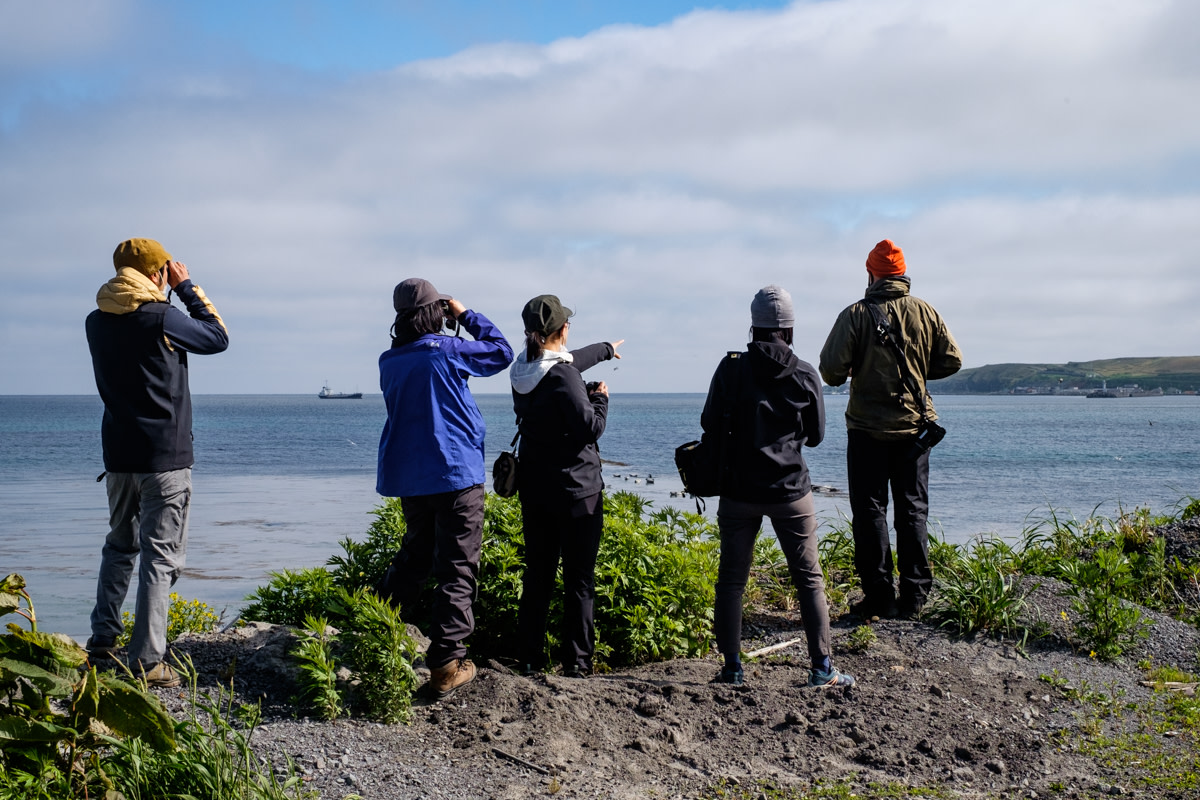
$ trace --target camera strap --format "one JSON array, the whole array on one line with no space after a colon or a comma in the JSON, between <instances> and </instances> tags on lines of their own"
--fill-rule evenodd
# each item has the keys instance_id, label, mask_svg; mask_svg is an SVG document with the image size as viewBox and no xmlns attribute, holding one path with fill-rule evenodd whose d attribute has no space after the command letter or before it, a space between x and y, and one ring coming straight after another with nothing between
<instances>
[{"instance_id":1,"label":"camera strap","mask_svg":"<svg viewBox=\"0 0 1200 800\"><path fill-rule=\"evenodd\" d=\"M897 339L890 323L883 311L877 304L862 300L864 304L872 315L875 325L873 332L878 342L892 351L896 359L899 373L902 382L911 393L918 407L923 425L929 422L928 413L928 407L920 384L910 370L902 347Z\"/></svg>"}]
</instances>

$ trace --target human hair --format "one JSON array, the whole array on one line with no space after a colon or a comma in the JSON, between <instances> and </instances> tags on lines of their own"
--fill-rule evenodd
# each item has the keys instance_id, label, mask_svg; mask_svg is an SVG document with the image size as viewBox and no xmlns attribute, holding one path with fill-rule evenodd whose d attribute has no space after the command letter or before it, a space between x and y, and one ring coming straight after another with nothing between
<instances>
[{"instance_id":1,"label":"human hair","mask_svg":"<svg viewBox=\"0 0 1200 800\"><path fill-rule=\"evenodd\" d=\"M540 358L543 353L545 344L547 340L559 334L566 325L565 323L556 330L551 332L546 337L536 332L526 331L525 348L527 362L531 362Z\"/></svg>"},{"instance_id":2,"label":"human hair","mask_svg":"<svg viewBox=\"0 0 1200 800\"><path fill-rule=\"evenodd\" d=\"M793 328L789 327L785 328L767 328L751 327L752 341L757 342L777 342L791 346L793 342Z\"/></svg>"},{"instance_id":3,"label":"human hair","mask_svg":"<svg viewBox=\"0 0 1200 800\"><path fill-rule=\"evenodd\" d=\"M411 342L423 335L437 333L442 329L445 317L439 300L416 308L398 313L390 331L392 338L392 347L398 347Z\"/></svg>"}]
</instances>

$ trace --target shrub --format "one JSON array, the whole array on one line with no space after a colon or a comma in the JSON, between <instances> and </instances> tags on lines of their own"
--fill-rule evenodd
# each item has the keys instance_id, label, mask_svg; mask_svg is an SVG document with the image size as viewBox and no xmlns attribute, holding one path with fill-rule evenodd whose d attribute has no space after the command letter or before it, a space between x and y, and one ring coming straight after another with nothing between
<instances>
[{"instance_id":1,"label":"shrub","mask_svg":"<svg viewBox=\"0 0 1200 800\"><path fill-rule=\"evenodd\" d=\"M185 633L207 633L216 629L220 622L220 617L211 606L197 599L185 601L178 593L172 592L169 596L167 627L167 642L173 641ZM122 613L123 633L115 640L118 646L127 646L130 639L135 621L135 614L126 611Z\"/></svg>"},{"instance_id":2,"label":"shrub","mask_svg":"<svg viewBox=\"0 0 1200 800\"><path fill-rule=\"evenodd\" d=\"M1102 660L1115 660L1140 639L1148 635L1147 627L1151 624L1137 607L1122 598L1130 593L1136 581L1129 558L1119 545L1099 548L1090 560L1076 559L1063 564L1062 573L1068 585L1062 594L1071 598L1072 609L1080 616L1074 626L1076 636Z\"/></svg>"},{"instance_id":3,"label":"shrub","mask_svg":"<svg viewBox=\"0 0 1200 800\"><path fill-rule=\"evenodd\" d=\"M325 568L315 567L296 571L286 570L270 573L269 583L256 589L247 597L248 605L241 611L241 616L246 619L300 627L306 617L323 615L333 596L336 587L333 574Z\"/></svg>"},{"instance_id":4,"label":"shrub","mask_svg":"<svg viewBox=\"0 0 1200 800\"><path fill-rule=\"evenodd\" d=\"M333 653L334 636L325 617L314 618L310 616L306 618L304 626L299 632L299 642L294 653L300 664L300 701L314 709L321 719L331 720L340 716L344 710L343 700L337 686L337 674L338 666Z\"/></svg>"},{"instance_id":5,"label":"shrub","mask_svg":"<svg viewBox=\"0 0 1200 800\"><path fill-rule=\"evenodd\" d=\"M390 724L408 721L412 696L419 682L411 663L417 658L417 648L397 610L369 589L360 589L352 593L339 588L337 598L330 606L334 617L343 627L339 639L344 649L344 660L358 684L355 705L368 717Z\"/></svg>"}]
</instances>

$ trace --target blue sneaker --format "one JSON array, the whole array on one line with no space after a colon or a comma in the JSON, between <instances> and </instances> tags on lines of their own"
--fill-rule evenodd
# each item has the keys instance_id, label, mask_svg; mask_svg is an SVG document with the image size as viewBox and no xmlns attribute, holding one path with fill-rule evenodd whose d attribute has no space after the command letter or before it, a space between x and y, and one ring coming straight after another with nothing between
<instances>
[{"instance_id":1,"label":"blue sneaker","mask_svg":"<svg viewBox=\"0 0 1200 800\"><path fill-rule=\"evenodd\" d=\"M807 686L814 688L847 688L855 685L855 680L853 676L842 672L832 666L828 672L821 671L814 669L810 670Z\"/></svg>"},{"instance_id":2,"label":"blue sneaker","mask_svg":"<svg viewBox=\"0 0 1200 800\"><path fill-rule=\"evenodd\" d=\"M735 667L727 666L722 668L721 672L715 682L733 685L743 685L744 681L744 671L739 667Z\"/></svg>"}]
</instances>

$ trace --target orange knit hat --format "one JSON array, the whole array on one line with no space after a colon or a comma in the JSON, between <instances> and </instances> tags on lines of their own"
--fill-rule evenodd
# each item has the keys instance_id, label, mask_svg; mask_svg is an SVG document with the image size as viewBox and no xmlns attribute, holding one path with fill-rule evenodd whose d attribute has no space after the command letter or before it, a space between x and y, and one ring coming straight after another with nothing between
<instances>
[{"instance_id":1,"label":"orange knit hat","mask_svg":"<svg viewBox=\"0 0 1200 800\"><path fill-rule=\"evenodd\" d=\"M903 275L906 270L906 265L902 250L890 240L885 239L877 244L867 257L866 264L867 269L874 277L881 277Z\"/></svg>"}]
</instances>

